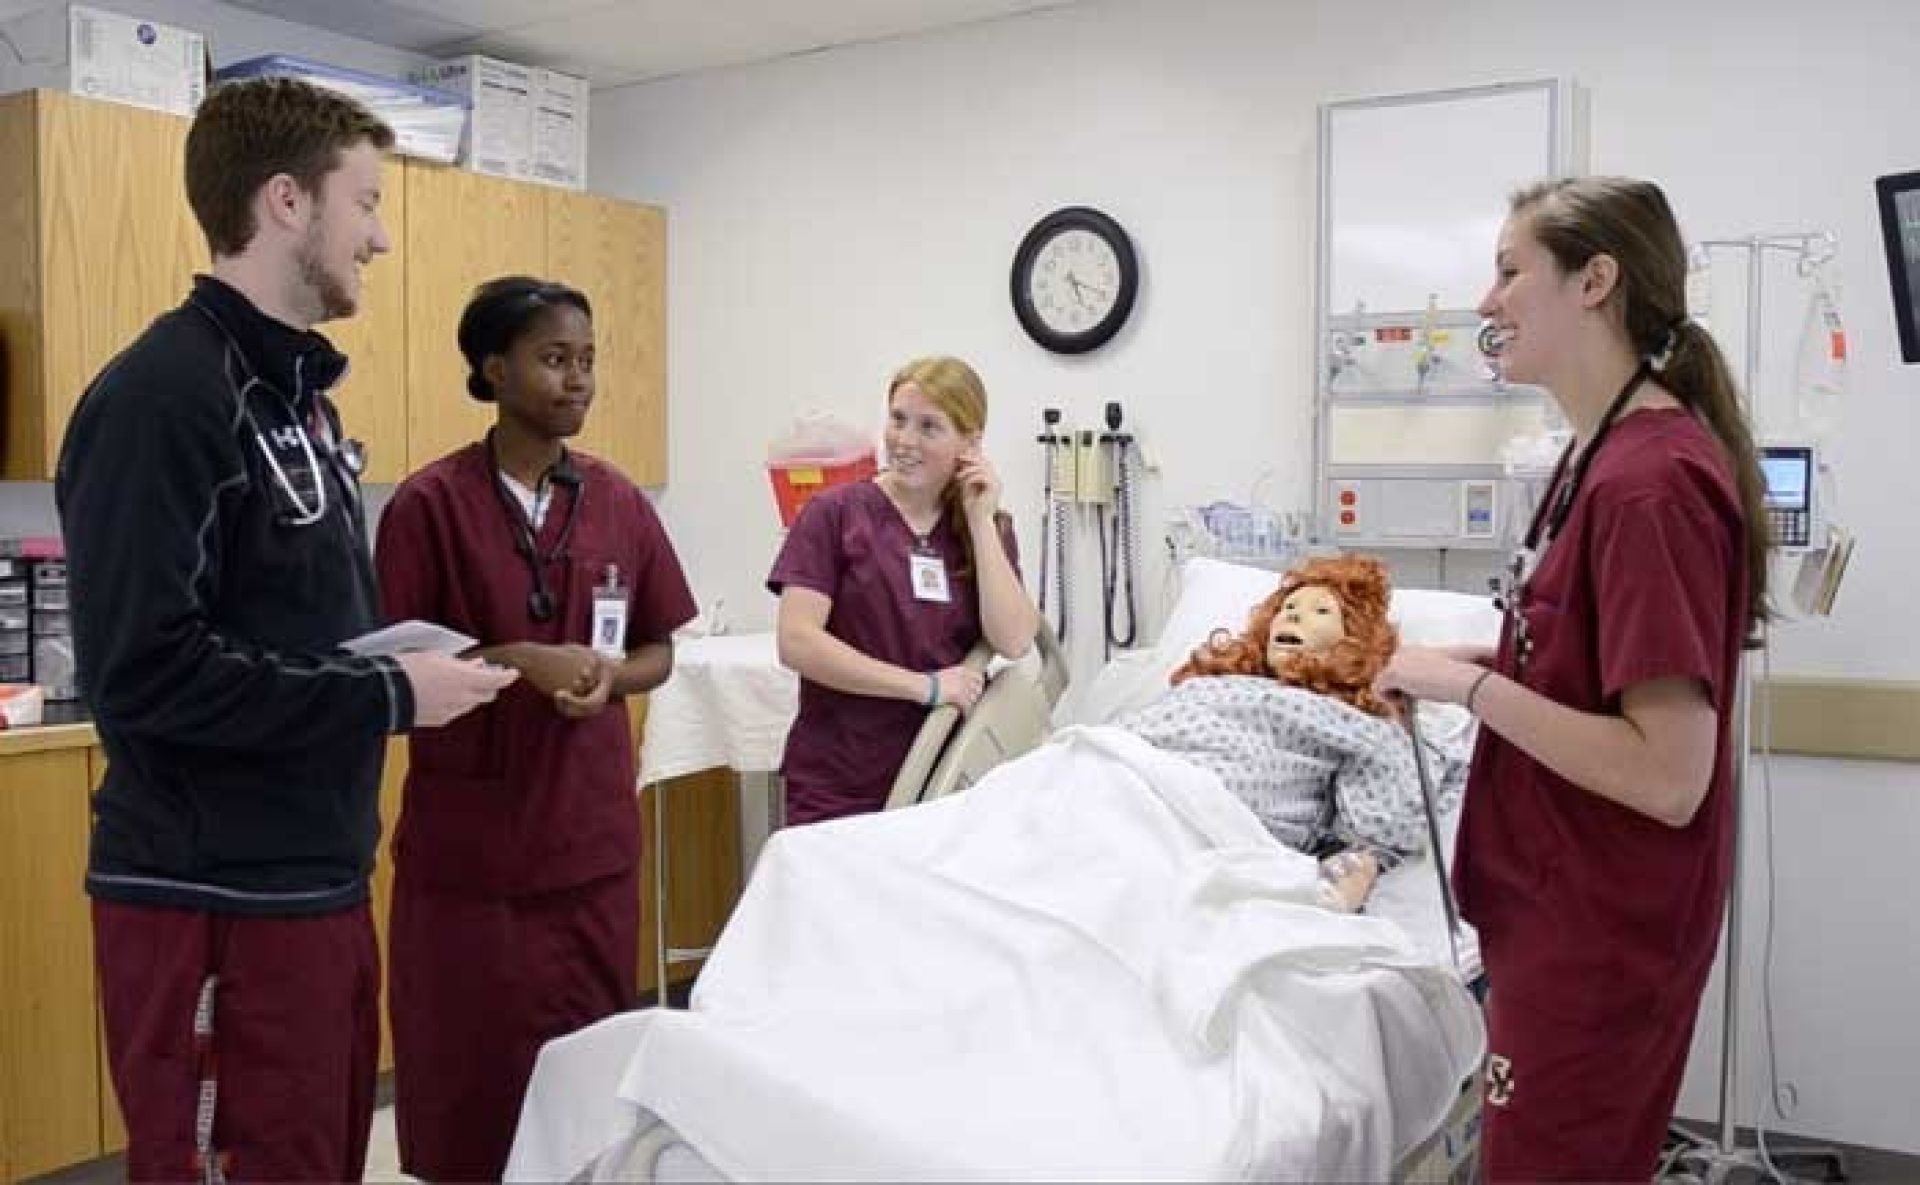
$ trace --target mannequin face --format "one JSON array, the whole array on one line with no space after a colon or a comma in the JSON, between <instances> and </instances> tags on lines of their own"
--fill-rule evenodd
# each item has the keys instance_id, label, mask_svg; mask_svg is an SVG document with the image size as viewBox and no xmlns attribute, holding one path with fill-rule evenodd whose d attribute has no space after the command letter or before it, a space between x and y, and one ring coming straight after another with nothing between
<instances>
[{"instance_id":1,"label":"mannequin face","mask_svg":"<svg viewBox=\"0 0 1920 1185\"><path fill-rule=\"evenodd\" d=\"M1291 655L1324 653L1345 639L1346 631L1341 601L1331 588L1309 584L1297 589L1286 598L1270 624L1268 635L1267 660L1270 669L1278 670Z\"/></svg>"}]
</instances>

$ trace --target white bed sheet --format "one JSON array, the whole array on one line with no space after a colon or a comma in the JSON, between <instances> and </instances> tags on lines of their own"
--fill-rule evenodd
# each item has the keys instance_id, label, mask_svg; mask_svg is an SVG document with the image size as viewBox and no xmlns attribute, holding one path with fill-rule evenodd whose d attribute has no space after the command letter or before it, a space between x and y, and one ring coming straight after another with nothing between
<instances>
[{"instance_id":1,"label":"white bed sheet","mask_svg":"<svg viewBox=\"0 0 1920 1185\"><path fill-rule=\"evenodd\" d=\"M1077 730L950 801L785 832L770 847L697 989L693 1011L637 1014L635 1050L619 1092L636 1110L662 1117L728 1179L1000 1179L1005 1177L1171 1179L1378 1179L1437 1123L1484 1046L1478 1011L1459 983L1392 922L1330 913L1312 905L1315 862L1277 846L1216 778L1117 729ZM516 1151L514 1174L527 1179L569 1175L580 1162L535 1162ZM544 1056L522 1125L554 1108Z\"/></svg>"}]
</instances>

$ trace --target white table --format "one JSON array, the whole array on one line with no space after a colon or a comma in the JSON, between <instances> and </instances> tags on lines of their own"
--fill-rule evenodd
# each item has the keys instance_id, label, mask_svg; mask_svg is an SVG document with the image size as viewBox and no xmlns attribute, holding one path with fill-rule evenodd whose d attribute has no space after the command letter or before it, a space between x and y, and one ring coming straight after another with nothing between
<instances>
[{"instance_id":1,"label":"white table","mask_svg":"<svg viewBox=\"0 0 1920 1185\"><path fill-rule=\"evenodd\" d=\"M667 865L665 785L671 779L713 768L730 768L738 773L767 776L767 808L757 827L742 810L743 877L767 831L783 821L777 771L798 702L799 677L779 663L773 632L676 639L674 672L670 679L650 694L640 758L640 786L653 786L654 877L653 888L657 1003L666 1006L669 965L706 956L707 948L669 948L667 934Z\"/></svg>"}]
</instances>

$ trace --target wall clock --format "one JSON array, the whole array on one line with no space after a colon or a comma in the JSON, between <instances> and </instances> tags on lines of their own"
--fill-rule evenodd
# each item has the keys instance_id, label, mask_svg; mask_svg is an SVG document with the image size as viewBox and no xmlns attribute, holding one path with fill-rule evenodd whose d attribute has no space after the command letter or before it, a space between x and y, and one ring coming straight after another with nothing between
<instances>
[{"instance_id":1,"label":"wall clock","mask_svg":"<svg viewBox=\"0 0 1920 1185\"><path fill-rule=\"evenodd\" d=\"M1129 237L1116 220L1093 208L1077 206L1059 209L1041 219L1022 240L1015 255L1010 276L1011 299L1018 319L1031 338L1049 351L1065 354L1085 353L1103 345L1119 331L1132 311L1138 287L1138 262Z\"/></svg>"}]
</instances>

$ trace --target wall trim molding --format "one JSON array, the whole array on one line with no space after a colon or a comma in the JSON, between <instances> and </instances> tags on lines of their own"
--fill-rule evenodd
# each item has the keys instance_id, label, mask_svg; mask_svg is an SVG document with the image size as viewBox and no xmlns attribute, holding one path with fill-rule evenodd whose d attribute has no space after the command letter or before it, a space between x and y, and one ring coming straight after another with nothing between
<instances>
[{"instance_id":1,"label":"wall trim molding","mask_svg":"<svg viewBox=\"0 0 1920 1185\"><path fill-rule=\"evenodd\" d=\"M1771 721L1770 749L1774 753L1849 759L1920 762L1920 682L1817 677L1777 676L1767 681L1755 680L1752 708L1752 735L1757 748L1761 738L1763 696L1768 698Z\"/></svg>"}]
</instances>

